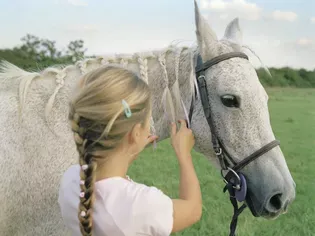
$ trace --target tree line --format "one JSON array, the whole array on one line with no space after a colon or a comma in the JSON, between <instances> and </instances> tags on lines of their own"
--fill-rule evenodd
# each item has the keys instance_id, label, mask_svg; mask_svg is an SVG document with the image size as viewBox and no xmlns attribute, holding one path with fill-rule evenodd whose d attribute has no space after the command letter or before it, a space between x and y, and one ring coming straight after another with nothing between
<instances>
[{"instance_id":1,"label":"tree line","mask_svg":"<svg viewBox=\"0 0 315 236\"><path fill-rule=\"evenodd\" d=\"M56 41L40 38L30 34L28 34L21 39L21 43L20 45L10 49L0 49L0 60L6 60L16 65L21 68L28 70L38 70L53 65L61 65L70 64L84 57L87 49L84 46L84 41L80 39L78 40L70 41L65 50L58 50L56 47ZM262 67L256 70L261 83L266 87L294 87L305 88L310 87L315 88L315 69L311 71L304 69L294 69L289 67L277 68L271 67L269 70L272 76L271 78L266 71Z\"/></svg>"},{"instance_id":2,"label":"tree line","mask_svg":"<svg viewBox=\"0 0 315 236\"><path fill-rule=\"evenodd\" d=\"M70 41L65 50L58 50L56 47L56 42L48 39L42 39L36 36L28 34L21 39L21 45L15 47L11 49L0 49L0 60L5 60L17 66L26 70L36 70L40 69L45 68L52 65L61 65L70 64L84 57L86 50L83 40L78 40Z\"/></svg>"}]
</instances>

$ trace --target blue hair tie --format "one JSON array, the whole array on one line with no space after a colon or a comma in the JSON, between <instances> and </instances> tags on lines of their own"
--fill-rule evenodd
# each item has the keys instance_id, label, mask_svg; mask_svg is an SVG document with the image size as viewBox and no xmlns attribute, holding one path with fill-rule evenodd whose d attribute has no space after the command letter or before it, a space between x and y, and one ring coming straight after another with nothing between
<instances>
[{"instance_id":1,"label":"blue hair tie","mask_svg":"<svg viewBox=\"0 0 315 236\"><path fill-rule=\"evenodd\" d=\"M122 106L123 104L125 114L127 118L131 117L132 113L130 108L127 102L123 99L122 102Z\"/></svg>"}]
</instances>

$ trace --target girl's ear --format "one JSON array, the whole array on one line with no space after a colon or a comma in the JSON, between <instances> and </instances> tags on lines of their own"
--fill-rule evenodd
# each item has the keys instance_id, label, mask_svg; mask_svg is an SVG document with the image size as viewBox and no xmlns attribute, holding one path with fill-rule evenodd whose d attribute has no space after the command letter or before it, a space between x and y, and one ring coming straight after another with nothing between
<instances>
[{"instance_id":1,"label":"girl's ear","mask_svg":"<svg viewBox=\"0 0 315 236\"><path fill-rule=\"evenodd\" d=\"M129 134L128 141L129 145L130 144L138 143L139 142L141 137L140 132L141 134L141 124L139 123L135 125L131 130Z\"/></svg>"}]
</instances>

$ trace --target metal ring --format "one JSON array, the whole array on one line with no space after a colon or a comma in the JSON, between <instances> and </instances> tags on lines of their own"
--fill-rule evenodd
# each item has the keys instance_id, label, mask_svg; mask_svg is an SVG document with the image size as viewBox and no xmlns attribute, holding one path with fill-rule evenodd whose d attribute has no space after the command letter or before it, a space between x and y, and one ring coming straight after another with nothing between
<instances>
[{"instance_id":1,"label":"metal ring","mask_svg":"<svg viewBox=\"0 0 315 236\"><path fill-rule=\"evenodd\" d=\"M241 183L241 180L239 176L234 170L229 167L226 168L230 171L236 176L240 183Z\"/></svg>"},{"instance_id":2,"label":"metal ring","mask_svg":"<svg viewBox=\"0 0 315 236\"><path fill-rule=\"evenodd\" d=\"M219 150L218 154L215 150L215 154L218 156L222 154L222 148L219 148L220 152Z\"/></svg>"},{"instance_id":3,"label":"metal ring","mask_svg":"<svg viewBox=\"0 0 315 236\"><path fill-rule=\"evenodd\" d=\"M229 167L226 168L230 171L232 171L232 173L236 176L239 181L239 183L241 183L241 180L239 176L234 170ZM226 180L224 174L223 176L223 171L221 168L221 175L223 178L223 180L225 183L226 184L230 183ZM232 187L237 190L240 190L241 188L240 184L237 184L236 186L233 185Z\"/></svg>"},{"instance_id":4,"label":"metal ring","mask_svg":"<svg viewBox=\"0 0 315 236\"><path fill-rule=\"evenodd\" d=\"M198 76L198 80L200 78L205 78L205 75L202 75Z\"/></svg>"}]
</instances>

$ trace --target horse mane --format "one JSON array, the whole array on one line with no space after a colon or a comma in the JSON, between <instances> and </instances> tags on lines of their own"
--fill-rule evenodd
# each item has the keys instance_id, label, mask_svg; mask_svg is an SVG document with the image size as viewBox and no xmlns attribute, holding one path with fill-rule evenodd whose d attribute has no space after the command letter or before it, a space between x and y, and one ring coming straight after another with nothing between
<instances>
[{"instance_id":1,"label":"horse mane","mask_svg":"<svg viewBox=\"0 0 315 236\"><path fill-rule=\"evenodd\" d=\"M189 81L191 90L189 95L193 94L193 89L198 88L194 72L194 68L196 64L196 54L198 51L198 47L193 45L194 41L189 47L185 46L177 46L184 40L178 40L173 42L167 47L161 50L139 52L131 54L117 54L104 56L100 56L95 58L84 58L71 65L54 65L46 68L40 71L26 71L7 61L0 61L0 80L14 79L12 78L20 79L19 90L19 94L20 116L22 113L29 87L34 79L45 77L47 75L53 75L56 82L56 86L45 107L45 117L47 121L51 111L57 94L64 85L68 70L79 69L82 75L101 66L109 64L116 64L126 68L129 63L134 63L138 64L141 78L148 83L148 59L157 59L164 73L164 90L161 101L164 107L166 118L174 120L175 116L174 103L176 107L183 107L184 111L183 102L180 94L178 81L179 61L181 54L184 50L190 50L191 54L191 68ZM172 88L168 88L168 77L166 69L166 55L171 52L175 53L175 63L174 67L175 71L175 82L172 86ZM243 45L241 49L248 49L252 54L258 58L264 69L271 78L271 75L268 69L254 51L249 46ZM151 118L151 127L154 132L154 126L153 121ZM171 95L171 91L175 99L173 102ZM199 92L197 89L197 97L199 96Z\"/></svg>"},{"instance_id":2,"label":"horse mane","mask_svg":"<svg viewBox=\"0 0 315 236\"><path fill-rule=\"evenodd\" d=\"M45 117L47 121L55 100L57 94L64 85L69 70L79 69L82 75L101 66L109 64L117 64L126 68L129 63L135 63L139 65L139 70L141 78L148 83L148 66L147 64L149 59L157 59L157 61L161 66L165 76L165 91L169 91L163 93L162 99L163 105L168 103L171 108L171 116L174 120L174 105L170 95L170 88L168 88L168 76L166 71L165 58L167 54L171 52L175 53L175 74L176 79L172 89L175 99L174 103L178 106L182 106L182 100L180 94L178 83L178 73L181 54L184 50L189 50L191 53L191 66L192 66L190 78L190 86L191 90L190 93L193 94L194 84L196 84L194 73L195 57L197 51L197 47L191 47L183 46L179 47L171 44L171 45L161 50L139 52L131 54L117 54L104 56L100 56L95 58L84 58L71 65L57 65L51 66L39 71L26 71L7 61L0 61L0 80L16 79L20 79L19 88L19 94L20 118L22 113L29 87L34 79L39 79L51 74L56 82L56 86L45 107ZM151 119L151 127L154 131L153 119Z\"/></svg>"}]
</instances>

